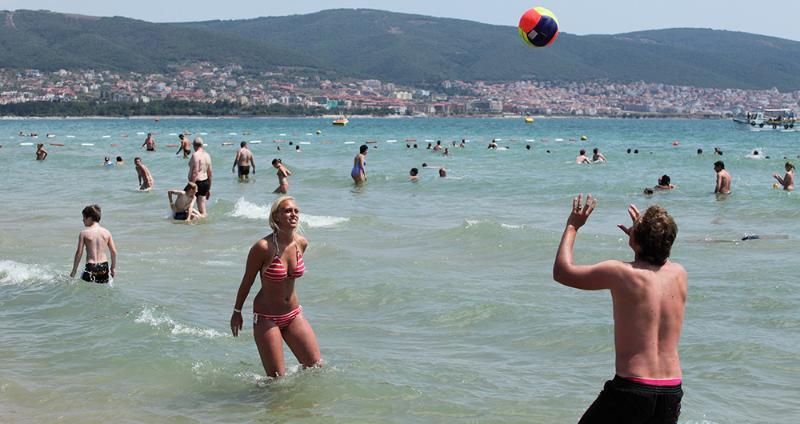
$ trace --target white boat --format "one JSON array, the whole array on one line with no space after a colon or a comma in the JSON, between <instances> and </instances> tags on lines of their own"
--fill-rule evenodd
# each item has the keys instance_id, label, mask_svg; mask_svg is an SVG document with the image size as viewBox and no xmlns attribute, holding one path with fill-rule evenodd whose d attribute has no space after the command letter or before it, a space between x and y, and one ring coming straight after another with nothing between
<instances>
[{"instance_id":1,"label":"white boat","mask_svg":"<svg viewBox=\"0 0 800 424\"><path fill-rule=\"evenodd\" d=\"M747 112L744 117L739 117L733 118L733 122L740 128L747 128L754 131L767 130L794 130L796 123L800 129L800 120L792 109L786 108L780 109L765 109L753 112Z\"/></svg>"}]
</instances>

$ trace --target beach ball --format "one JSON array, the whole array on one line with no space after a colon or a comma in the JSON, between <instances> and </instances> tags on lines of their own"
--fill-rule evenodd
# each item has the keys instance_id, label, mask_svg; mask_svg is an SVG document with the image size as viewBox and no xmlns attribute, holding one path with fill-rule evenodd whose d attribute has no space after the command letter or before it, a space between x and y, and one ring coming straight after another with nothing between
<instances>
[{"instance_id":1,"label":"beach ball","mask_svg":"<svg viewBox=\"0 0 800 424\"><path fill-rule=\"evenodd\" d=\"M558 35L558 21L554 14L549 10L543 7L536 7L525 12L522 16L519 22L518 29L520 37L528 44L535 47L545 47L553 43L556 39Z\"/></svg>"}]
</instances>

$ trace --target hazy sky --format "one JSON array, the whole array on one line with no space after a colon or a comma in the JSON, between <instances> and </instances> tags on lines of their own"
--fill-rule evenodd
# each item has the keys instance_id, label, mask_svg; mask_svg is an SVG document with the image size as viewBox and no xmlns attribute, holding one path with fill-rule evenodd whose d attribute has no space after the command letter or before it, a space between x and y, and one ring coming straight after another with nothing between
<instances>
[{"instance_id":1,"label":"hazy sky","mask_svg":"<svg viewBox=\"0 0 800 424\"><path fill-rule=\"evenodd\" d=\"M363 0L230 0L211 2L190 0L0 0L0 10L29 9L43 9L100 16L122 16L156 22L190 21L218 19L235 19L308 13L331 8L369 8L436 16L458 18L502 25L516 25L521 14L530 7L541 5L549 8L557 15L563 31L575 34L607 34L649 29L684 27L698 27L742 31L786 38L800 41L800 0L747 1L739 0L536 0L529 1L509 0L474 1L428 0L367 1Z\"/></svg>"}]
</instances>

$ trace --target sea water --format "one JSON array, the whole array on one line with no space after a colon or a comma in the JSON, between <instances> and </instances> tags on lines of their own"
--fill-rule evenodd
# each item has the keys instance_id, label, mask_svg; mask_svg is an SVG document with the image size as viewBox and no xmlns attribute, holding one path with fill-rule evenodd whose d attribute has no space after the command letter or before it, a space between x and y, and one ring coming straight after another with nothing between
<instances>
[{"instance_id":1,"label":"sea water","mask_svg":"<svg viewBox=\"0 0 800 424\"><path fill-rule=\"evenodd\" d=\"M774 171L783 174L784 157L796 159L800 151L800 133L737 131L729 121L541 119L528 126L520 119L352 119L347 127L333 127L324 119L124 119L116 120L3 120L0 126L0 422L290 422L295 423L576 422L614 372L613 327L609 292L582 292L554 283L550 271L573 195L591 192L600 203L576 241L576 260L582 263L633 257L618 223L628 224L627 205L663 204L680 227L671 257L688 269L689 291L680 349L685 393L680 422L796 422L800 417L800 284L797 279L799 195L772 188ZM249 318L239 339L230 336L229 321L249 246L269 232L266 221L277 180L270 161L280 157L292 173L289 190L302 210L302 230L311 243L306 255L307 272L296 284L303 311L316 332L326 366L302 371L287 348L288 377L275 381L267 380L254 344ZM184 130L203 137L215 166L208 218L190 226L169 220L166 190L184 187L188 164L171 145ZM95 285L68 278L84 206L93 202L103 206L102 224L112 232L119 252L117 274L112 285ZM249 183L239 183L231 168L239 141L253 141L256 170ZM349 175L358 146L369 141L366 186L354 187ZM713 162L721 158L733 176L733 195L715 197ZM133 159L140 155L156 179L153 192L139 193ZM576 166L577 150L599 147L608 163ZM677 189L647 197L641 191L668 173ZM158 151L148 153L140 148L146 132L154 133ZM33 160L36 142L44 143L51 154L43 163ZM451 156L425 149L430 141L442 140ZM103 156L124 156L123 166L102 167ZM420 168L420 181L408 182L411 167ZM244 308L248 312L259 285L257 281ZM498 138L499 150L486 149L491 138ZM770 159L747 159L754 149ZM466 149L451 146L465 138ZM18 135L36 131L38 139ZM761 239L740 241L753 233Z\"/></svg>"}]
</instances>

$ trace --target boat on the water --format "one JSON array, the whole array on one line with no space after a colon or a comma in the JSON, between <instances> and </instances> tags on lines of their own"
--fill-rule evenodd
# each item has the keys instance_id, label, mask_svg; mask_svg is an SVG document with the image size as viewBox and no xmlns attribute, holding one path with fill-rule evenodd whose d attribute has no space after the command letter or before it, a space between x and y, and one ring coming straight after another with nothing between
<instances>
[{"instance_id":1,"label":"boat on the water","mask_svg":"<svg viewBox=\"0 0 800 424\"><path fill-rule=\"evenodd\" d=\"M800 129L800 120L792 109L786 108L780 109L765 109L753 112L747 112L745 116L733 118L734 123L741 128L748 128L752 130L794 130L796 123Z\"/></svg>"},{"instance_id":2,"label":"boat on the water","mask_svg":"<svg viewBox=\"0 0 800 424\"><path fill-rule=\"evenodd\" d=\"M343 117L338 119L337 119L332 122L332 125L337 126L344 126L348 124L349 122L347 118Z\"/></svg>"}]
</instances>

